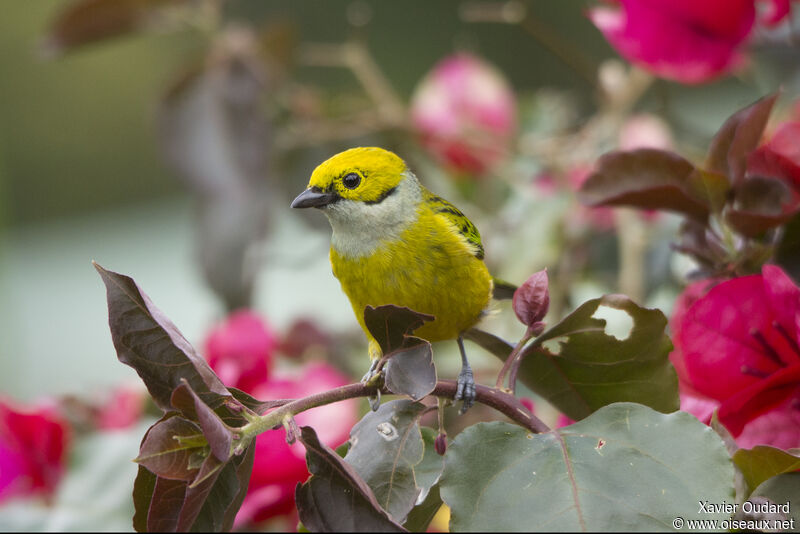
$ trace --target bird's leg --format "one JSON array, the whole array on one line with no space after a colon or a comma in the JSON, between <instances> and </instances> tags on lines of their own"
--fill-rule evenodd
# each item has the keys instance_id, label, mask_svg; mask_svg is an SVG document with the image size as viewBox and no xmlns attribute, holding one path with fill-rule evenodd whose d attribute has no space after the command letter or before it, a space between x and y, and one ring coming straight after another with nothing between
<instances>
[{"instance_id":1,"label":"bird's leg","mask_svg":"<svg viewBox=\"0 0 800 534\"><path fill-rule=\"evenodd\" d=\"M360 381L366 385L374 385L378 387L375 394L369 397L368 400L372 411L377 411L380 405L381 397L380 390L382 375L383 377L382 369L378 369L382 356L382 350L376 341L370 339L369 346L369 352L371 363L367 372Z\"/></svg>"},{"instance_id":2,"label":"bird's leg","mask_svg":"<svg viewBox=\"0 0 800 534\"><path fill-rule=\"evenodd\" d=\"M368 370L362 378L361 382L367 385L369 385L374 382L375 382L379 373L376 373L376 369L380 360L379 358L370 360L372 361Z\"/></svg>"},{"instance_id":3,"label":"bird's leg","mask_svg":"<svg viewBox=\"0 0 800 534\"><path fill-rule=\"evenodd\" d=\"M368 401L372 410L373 411L377 411L380 405L381 400L381 396L379 382L382 376L381 372L376 370L381 359L377 358L371 360L371 365L367 372L360 381L366 385L377 385L379 386L375 394L368 397Z\"/></svg>"},{"instance_id":4,"label":"bird's leg","mask_svg":"<svg viewBox=\"0 0 800 534\"><path fill-rule=\"evenodd\" d=\"M463 343L463 337L459 334L457 341L460 350L462 362L462 367L457 379L457 390L455 396L455 400L464 400L459 413L464 414L474 403L476 395L476 389L472 370L467 359Z\"/></svg>"}]
</instances>

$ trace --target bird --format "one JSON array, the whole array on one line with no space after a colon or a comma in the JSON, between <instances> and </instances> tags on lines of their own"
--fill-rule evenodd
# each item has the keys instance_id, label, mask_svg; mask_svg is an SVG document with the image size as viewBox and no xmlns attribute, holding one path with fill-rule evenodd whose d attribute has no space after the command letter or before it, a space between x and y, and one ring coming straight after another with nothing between
<instances>
[{"instance_id":1,"label":"bird","mask_svg":"<svg viewBox=\"0 0 800 534\"><path fill-rule=\"evenodd\" d=\"M429 341L457 340L463 366L458 376L455 400L462 400L462 414L474 404L476 383L464 349L463 335L485 315L489 307L493 289L493 280L484 261L484 250L478 229L457 207L428 190L397 154L379 147L357 147L338 153L317 166L312 173L307 188L292 201L291 208L317 208L326 215L332 228L329 257L334 276L338 279L369 342L370 370L365 377L367 381L382 355L380 347L366 327L363 315L365 307L391 304L434 316L434 320L417 329L413 334Z\"/></svg>"}]
</instances>

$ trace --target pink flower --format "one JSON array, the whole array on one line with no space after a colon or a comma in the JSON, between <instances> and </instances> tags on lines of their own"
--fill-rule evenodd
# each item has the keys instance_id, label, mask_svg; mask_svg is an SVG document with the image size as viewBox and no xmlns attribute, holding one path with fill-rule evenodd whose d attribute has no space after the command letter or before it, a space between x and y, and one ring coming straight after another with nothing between
<instances>
[{"instance_id":1,"label":"pink flower","mask_svg":"<svg viewBox=\"0 0 800 534\"><path fill-rule=\"evenodd\" d=\"M756 0L705 0L700 2L692 0L619 0L620 8L598 7L590 10L589 17L612 45L623 57L660 77L690 84L706 82L725 74L743 64L744 58L741 49L756 22ZM766 24L777 24L789 13L788 0L772 0L772 10L765 18Z\"/></svg>"},{"instance_id":2,"label":"pink flower","mask_svg":"<svg viewBox=\"0 0 800 534\"><path fill-rule=\"evenodd\" d=\"M209 364L226 385L244 390L259 399L266 400L299 398L351 383L348 378L326 363L315 363L291 370L274 371L272 367L274 350L278 343L278 336L272 333L262 319L252 311L241 311L233 314L210 333L206 343ZM304 447L299 443L287 445L285 430L279 429L260 434L256 439L255 459L247 495L236 518L236 526L261 522L271 518L295 514L294 491L297 483L305 481L309 475L306 467ZM358 420L358 401L354 399L315 408L297 415L295 419L298 426L312 426L323 443L335 447L348 440L350 430ZM293 329L294 334L306 332L307 328ZM283 344L291 343L288 335Z\"/></svg>"},{"instance_id":3,"label":"pink flower","mask_svg":"<svg viewBox=\"0 0 800 534\"><path fill-rule=\"evenodd\" d=\"M476 175L484 173L506 157L516 128L516 102L514 94L508 83L498 70L484 61L470 54L460 53L448 57L438 63L417 86L411 100L411 118L425 148L439 161L456 172Z\"/></svg>"},{"instance_id":4,"label":"pink flower","mask_svg":"<svg viewBox=\"0 0 800 534\"><path fill-rule=\"evenodd\" d=\"M233 387L252 394L255 388L267 381L273 352L278 343L278 338L256 312L241 310L231 314L228 318L212 330L205 342L207 361L226 386Z\"/></svg>"},{"instance_id":5,"label":"pink flower","mask_svg":"<svg viewBox=\"0 0 800 534\"><path fill-rule=\"evenodd\" d=\"M289 446L285 440L285 431L281 429L264 433L257 437L255 461L247 496L237 516L237 524L259 522L280 515L292 513L294 509L294 494L296 483L305 481L309 475L305 461L305 448L298 442ZM253 395L261 399L298 398L348 384L351 380L323 362L305 366L299 375L274 377L254 390ZM353 399L315 408L295 417L298 426L313 426L321 441L334 448L348 439L350 430L358 420L357 400Z\"/></svg>"},{"instance_id":6,"label":"pink flower","mask_svg":"<svg viewBox=\"0 0 800 534\"><path fill-rule=\"evenodd\" d=\"M51 407L35 408L23 408L6 401L0 400L0 502L16 497L42 495L46 497L52 494L63 474L70 440L70 429Z\"/></svg>"},{"instance_id":7,"label":"pink flower","mask_svg":"<svg viewBox=\"0 0 800 534\"><path fill-rule=\"evenodd\" d=\"M97 428L101 430L114 430L127 428L139 421L144 411L147 400L147 391L142 387L130 385L124 385L113 390L104 401L94 417Z\"/></svg>"},{"instance_id":8,"label":"pink flower","mask_svg":"<svg viewBox=\"0 0 800 534\"><path fill-rule=\"evenodd\" d=\"M675 350L671 356L679 376L683 398L682 407L691 411L706 421L717 403L719 420L738 438L751 442L756 439L768 444L784 443L786 438L763 431L773 426L776 420L788 422L797 420L790 410L799 408L800 398L800 290L778 266L763 266L761 274L736 278L713 285L708 281L691 285L678 302L671 321ZM790 434L800 438L800 426L789 430ZM799 438L793 446L800 446Z\"/></svg>"},{"instance_id":9,"label":"pink flower","mask_svg":"<svg viewBox=\"0 0 800 534\"><path fill-rule=\"evenodd\" d=\"M641 148L652 148L664 150L672 150L674 146L673 136L669 127L665 121L656 115L645 113L640 113L631 116L625 120L620 130L619 139L619 150L633 150Z\"/></svg>"}]
</instances>

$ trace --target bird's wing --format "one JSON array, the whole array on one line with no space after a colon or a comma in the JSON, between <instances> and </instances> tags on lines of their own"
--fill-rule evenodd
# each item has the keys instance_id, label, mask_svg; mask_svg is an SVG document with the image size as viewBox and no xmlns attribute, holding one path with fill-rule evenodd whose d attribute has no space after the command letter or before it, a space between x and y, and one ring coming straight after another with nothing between
<instances>
[{"instance_id":1,"label":"bird's wing","mask_svg":"<svg viewBox=\"0 0 800 534\"><path fill-rule=\"evenodd\" d=\"M425 199L432 211L439 216L445 218L455 229L460 235L464 237L472 249L473 254L479 259L484 259L484 252L479 231L471 221L456 207L445 199L426 191Z\"/></svg>"}]
</instances>

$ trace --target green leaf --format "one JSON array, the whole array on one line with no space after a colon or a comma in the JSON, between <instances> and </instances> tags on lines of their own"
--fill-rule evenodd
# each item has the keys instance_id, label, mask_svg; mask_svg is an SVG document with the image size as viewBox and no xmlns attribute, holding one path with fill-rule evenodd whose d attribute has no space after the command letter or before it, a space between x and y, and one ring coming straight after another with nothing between
<instances>
[{"instance_id":1,"label":"green leaf","mask_svg":"<svg viewBox=\"0 0 800 534\"><path fill-rule=\"evenodd\" d=\"M778 96L778 92L760 99L749 106L740 110L727 119L715 136L711 143L705 165L707 169L720 174L729 176L733 185L738 185L744 177L747 157L757 146L762 136L773 106Z\"/></svg>"},{"instance_id":2,"label":"green leaf","mask_svg":"<svg viewBox=\"0 0 800 534\"><path fill-rule=\"evenodd\" d=\"M205 403L213 407L221 405L230 394L202 357L195 350L176 327L154 304L130 277L109 271L94 263L106 287L109 313L109 324L118 359L123 363L135 369L147 387L152 398L165 413L172 410L171 399L172 393L185 379L193 391L199 395Z\"/></svg>"},{"instance_id":3,"label":"green leaf","mask_svg":"<svg viewBox=\"0 0 800 534\"><path fill-rule=\"evenodd\" d=\"M438 482L444 467L444 458L437 453L434 448L434 442L438 433L429 427L420 427L424 446L423 460L413 468L416 482L421 491L416 504L409 513L403 526L411 532L425 532L429 524L442 504Z\"/></svg>"},{"instance_id":4,"label":"green leaf","mask_svg":"<svg viewBox=\"0 0 800 534\"><path fill-rule=\"evenodd\" d=\"M435 484L429 491L423 501L415 506L409 514L403 526L408 530L412 532L426 532L428 527L443 503L441 498L439 485Z\"/></svg>"},{"instance_id":5,"label":"green leaf","mask_svg":"<svg viewBox=\"0 0 800 534\"><path fill-rule=\"evenodd\" d=\"M139 456L134 460L153 473L164 478L179 480L193 480L197 473L193 465L193 458L199 454L204 457L208 455L207 443L199 427L190 421L173 414L168 414L148 430L140 449ZM199 441L194 439L198 437L201 444L189 443L179 438L194 438L190 441Z\"/></svg>"},{"instance_id":6,"label":"green leaf","mask_svg":"<svg viewBox=\"0 0 800 534\"><path fill-rule=\"evenodd\" d=\"M679 409L679 402L676 373L668 358L672 345L664 331L667 321L661 310L642 308L623 295L606 295L600 298L589 300L555 326L538 337L534 343L525 350L518 377L529 388L546 399L573 420L580 420L601 407L616 402L636 402L665 413ZM632 328L625 339L620 339L606 332L606 321L592 316L602 307L623 311L632 322Z\"/></svg>"},{"instance_id":7,"label":"green leaf","mask_svg":"<svg viewBox=\"0 0 800 534\"><path fill-rule=\"evenodd\" d=\"M800 457L783 450L768 446L760 445L750 449L739 449L733 456L733 461L742 473L751 491L772 477L800 469Z\"/></svg>"},{"instance_id":8,"label":"green leaf","mask_svg":"<svg viewBox=\"0 0 800 534\"><path fill-rule=\"evenodd\" d=\"M306 448L307 464L312 475L305 483L296 485L295 496L299 519L305 527L314 532L351 531L358 532L404 532L403 528L392 520L380 506L372 491L351 465L344 461L331 449L319 441L313 429L309 427L302 427L300 440Z\"/></svg>"},{"instance_id":9,"label":"green leaf","mask_svg":"<svg viewBox=\"0 0 800 534\"><path fill-rule=\"evenodd\" d=\"M630 206L642 209L657 209L674 211L685 214L698 220L705 220L712 208L703 188L698 182L698 176L693 165L676 154L656 149L639 149L634 151L612 152L604 155L598 160L596 170L583 184L579 192L579 199L592 206Z\"/></svg>"},{"instance_id":10,"label":"green leaf","mask_svg":"<svg viewBox=\"0 0 800 534\"><path fill-rule=\"evenodd\" d=\"M433 316L417 312L405 307L400 307L392 305L385 305L377 307L366 306L364 312L364 322L368 330L381 348L383 354L387 355L396 350L404 347L406 336L411 336L415 330L427 322L434 320Z\"/></svg>"},{"instance_id":11,"label":"green leaf","mask_svg":"<svg viewBox=\"0 0 800 534\"><path fill-rule=\"evenodd\" d=\"M414 467L414 471L416 483L421 490L423 494L438 482L444 467L444 458L435 451L434 444L437 435L436 431L428 427L420 427L421 434L424 444L423 460Z\"/></svg>"},{"instance_id":12,"label":"green leaf","mask_svg":"<svg viewBox=\"0 0 800 534\"><path fill-rule=\"evenodd\" d=\"M417 401L431 393L437 384L437 374L432 358L432 349L430 343L425 340L411 336L405 336L404 347L396 350L391 353L385 367L385 386L393 393L400 395L408 395L412 400Z\"/></svg>"},{"instance_id":13,"label":"green leaf","mask_svg":"<svg viewBox=\"0 0 800 534\"><path fill-rule=\"evenodd\" d=\"M382 404L377 411L368 413L352 429L350 435L351 446L344 460L351 465L372 490L379 504L395 521L402 523L414 505L421 489L416 484L414 469L423 460L424 446L418 422L425 406L419 403L406 400L397 400Z\"/></svg>"},{"instance_id":14,"label":"green leaf","mask_svg":"<svg viewBox=\"0 0 800 534\"><path fill-rule=\"evenodd\" d=\"M726 514L697 514L698 501L730 502L733 496L733 467L723 443L712 430L687 413L662 414L637 404L621 403L602 408L584 420L567 427L542 434L533 434L520 427L502 422L482 423L469 427L457 436L448 449L440 485L442 498L451 509L451 531L577 531L673 530L672 521L677 517L688 519L725 519Z\"/></svg>"},{"instance_id":15,"label":"green leaf","mask_svg":"<svg viewBox=\"0 0 800 534\"><path fill-rule=\"evenodd\" d=\"M757 496L766 497L774 503L784 505L789 502L789 517L786 519L794 520L793 525L785 527L785 530L790 530L795 531L800 530L800 506L796 505L800 502L800 473L786 473L770 478L757 487L750 498Z\"/></svg>"}]
</instances>

